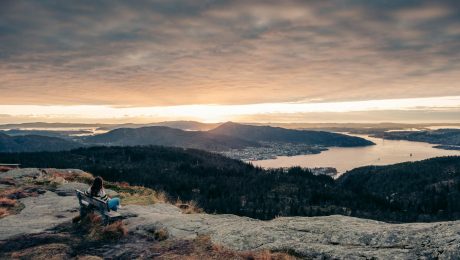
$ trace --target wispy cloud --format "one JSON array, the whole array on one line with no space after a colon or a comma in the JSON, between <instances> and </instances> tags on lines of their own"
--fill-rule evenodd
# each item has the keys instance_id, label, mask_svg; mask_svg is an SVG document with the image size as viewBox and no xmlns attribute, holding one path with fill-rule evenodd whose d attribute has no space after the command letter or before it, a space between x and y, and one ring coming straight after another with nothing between
<instances>
[{"instance_id":1,"label":"wispy cloud","mask_svg":"<svg viewBox=\"0 0 460 260\"><path fill-rule=\"evenodd\" d=\"M267 120L281 122L303 121L307 118L320 114L327 117L339 117L336 115L341 113L341 117L360 114L364 112L374 114L384 114L391 110L394 114L402 113L416 115L412 120L418 120L426 111L439 112L446 114L458 114L460 110L460 96L450 96L446 97L397 99L338 102L306 103L302 102L290 103L270 103L239 105L190 105L143 107L118 107L98 105L51 106L29 105L0 105L1 111L6 111L10 116L20 118L46 118L46 121L53 120L99 120L99 122L136 121L148 122L166 120L195 120L215 122L221 122L231 120L261 122ZM305 118L302 120L292 120L300 116ZM451 120L458 119L455 115Z\"/></svg>"}]
</instances>

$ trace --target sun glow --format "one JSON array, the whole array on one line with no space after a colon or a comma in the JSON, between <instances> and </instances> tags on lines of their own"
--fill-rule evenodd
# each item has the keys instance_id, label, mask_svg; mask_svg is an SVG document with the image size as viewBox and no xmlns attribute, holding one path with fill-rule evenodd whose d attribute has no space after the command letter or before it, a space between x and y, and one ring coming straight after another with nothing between
<instances>
[{"instance_id":1,"label":"sun glow","mask_svg":"<svg viewBox=\"0 0 460 260\"><path fill-rule=\"evenodd\" d=\"M190 105L151 107L119 107L100 105L52 106L30 105L0 105L0 109L3 114L14 117L19 117L23 116L39 118L58 119L68 118L79 119L98 119L105 121L133 118L172 120L196 120L204 122L219 122L231 120L235 120L243 116L251 116L277 114L320 113L337 113L367 111L398 110L420 110L424 109L437 110L441 110L456 109L460 108L460 96L451 96L447 97L440 97L397 99L374 100L341 102L308 103L304 102L292 103L273 103L238 105L218 105L214 104L202 105Z\"/></svg>"}]
</instances>

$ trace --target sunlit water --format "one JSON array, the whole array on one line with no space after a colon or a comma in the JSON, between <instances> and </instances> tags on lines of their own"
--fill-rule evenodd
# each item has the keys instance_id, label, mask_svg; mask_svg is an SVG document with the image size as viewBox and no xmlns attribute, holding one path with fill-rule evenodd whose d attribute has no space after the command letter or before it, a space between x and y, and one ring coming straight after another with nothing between
<instances>
[{"instance_id":1,"label":"sunlit water","mask_svg":"<svg viewBox=\"0 0 460 260\"><path fill-rule=\"evenodd\" d=\"M18 128L10 129L8 128L0 129L0 131L20 130L27 131L36 131L34 130L43 131L48 131L52 132L53 131L66 133L64 132L80 131L84 131L81 133L77 133L69 134L69 136L86 136L100 134L107 133L109 130L102 129L95 127L86 128L88 127L81 128L71 127L52 127L48 128L44 127L24 127L22 128Z\"/></svg>"},{"instance_id":2,"label":"sunlit water","mask_svg":"<svg viewBox=\"0 0 460 260\"><path fill-rule=\"evenodd\" d=\"M433 144L418 142L389 140L385 140L378 138L374 138L364 135L354 135L373 141L376 145L364 147L346 148L341 148L335 147L323 152L319 154L292 156L281 156L274 159L266 160L252 161L253 164L262 167L271 168L297 166L313 168L314 167L335 167L340 174L357 167L369 165L384 165L398 163L408 161L416 161L434 157L453 155L460 155L460 151L445 150L433 148Z\"/></svg>"}]
</instances>

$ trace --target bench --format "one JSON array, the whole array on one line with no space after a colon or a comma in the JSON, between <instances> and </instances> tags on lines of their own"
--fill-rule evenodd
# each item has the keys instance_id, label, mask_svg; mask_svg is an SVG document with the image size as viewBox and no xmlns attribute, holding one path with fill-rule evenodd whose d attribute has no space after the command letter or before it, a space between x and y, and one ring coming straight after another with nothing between
<instances>
[{"instance_id":1,"label":"bench","mask_svg":"<svg viewBox=\"0 0 460 260\"><path fill-rule=\"evenodd\" d=\"M104 224L108 224L114 221L121 219L122 215L115 211L111 211L108 205L108 203L100 199L92 197L87 195L83 192L77 189L76 194L79 201L80 209L80 217L82 218L92 211L97 210L103 218Z\"/></svg>"}]
</instances>

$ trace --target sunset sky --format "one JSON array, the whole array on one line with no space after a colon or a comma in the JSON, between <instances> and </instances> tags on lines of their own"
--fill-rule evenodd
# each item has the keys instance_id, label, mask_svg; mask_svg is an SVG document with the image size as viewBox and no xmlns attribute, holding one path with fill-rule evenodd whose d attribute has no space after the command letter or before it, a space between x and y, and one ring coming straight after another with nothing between
<instances>
[{"instance_id":1,"label":"sunset sky","mask_svg":"<svg viewBox=\"0 0 460 260\"><path fill-rule=\"evenodd\" d=\"M460 122L460 1L371 0L303 1L184 1L166 0L144 1L39 1L1 0L0 5L0 123L43 121L52 122L149 122L184 119L214 122L231 120L246 122L370 122L388 121L403 122Z\"/></svg>"}]
</instances>

